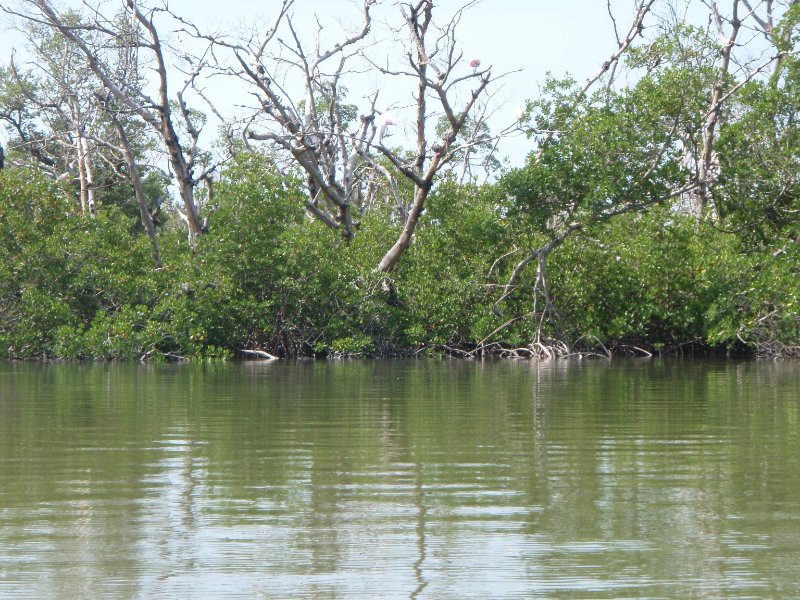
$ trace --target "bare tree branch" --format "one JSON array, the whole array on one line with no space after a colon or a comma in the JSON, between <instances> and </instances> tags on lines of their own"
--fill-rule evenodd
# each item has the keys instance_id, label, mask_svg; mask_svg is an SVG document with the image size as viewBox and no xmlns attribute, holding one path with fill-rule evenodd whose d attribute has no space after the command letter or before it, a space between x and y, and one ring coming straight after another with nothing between
<instances>
[{"instance_id":1,"label":"bare tree branch","mask_svg":"<svg viewBox=\"0 0 800 600\"><path fill-rule=\"evenodd\" d=\"M185 152L175 125L170 104L167 68L163 45L153 19L158 10L152 9L146 15L133 0L127 0L126 9L132 22L144 30L145 37L124 39L125 44L148 50L154 62L154 67L157 78L157 99L152 98L140 88L135 89L116 77L113 66L103 59L99 49L93 48L90 41L84 36L89 33L106 34L114 43L122 40L121 34L111 26L104 26L105 18L95 10L92 23L71 24L56 10L48 0L25 0L35 11L29 14L15 13L21 18L48 26L62 34L83 54L91 71L122 106L139 116L159 137L165 149L184 208L183 217L188 224L190 243L205 229L193 194L198 181L193 177L195 142ZM200 135L189 119L186 124L191 136ZM189 112L180 98L181 111L185 117Z\"/></svg>"}]
</instances>

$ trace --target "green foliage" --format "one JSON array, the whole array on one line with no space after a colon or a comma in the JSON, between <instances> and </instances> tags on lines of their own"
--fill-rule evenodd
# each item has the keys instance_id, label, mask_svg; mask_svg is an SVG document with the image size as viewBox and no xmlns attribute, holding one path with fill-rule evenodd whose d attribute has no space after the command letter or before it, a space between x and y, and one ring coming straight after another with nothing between
<instances>
[{"instance_id":1,"label":"green foliage","mask_svg":"<svg viewBox=\"0 0 800 600\"><path fill-rule=\"evenodd\" d=\"M472 116L467 115L455 141L456 145L465 145L467 149L456 152L450 162L449 173L461 171L460 178L462 182L478 180L478 175L472 171L478 165L486 176L498 172L502 166L496 152L496 142L486 121L482 118L476 121ZM438 120L435 129L435 134L441 140L450 133L451 126L446 116L442 115ZM455 117L461 118L463 112Z\"/></svg>"},{"instance_id":2,"label":"green foliage","mask_svg":"<svg viewBox=\"0 0 800 600\"><path fill-rule=\"evenodd\" d=\"M630 89L598 95L586 102L576 104L567 100L581 95L571 80L549 81L543 98L532 104L534 127L539 130L537 150L532 153L526 166L508 173L502 183L512 199L511 214L538 233L553 230L566 220L588 224L631 209L665 200L687 177L680 163L677 147L679 121L686 118L685 90L670 80L664 81L661 73L650 73Z\"/></svg>"},{"instance_id":3,"label":"green foliage","mask_svg":"<svg viewBox=\"0 0 800 600\"><path fill-rule=\"evenodd\" d=\"M800 132L796 124L800 116L800 64L794 51L800 38L800 7L794 5L789 7L770 38L777 52L785 53L776 64L771 76L742 83L740 91L731 102L730 114L722 122L715 150L719 158L719 177L712 191L715 206L726 228L733 230L750 249L764 249L783 240L800 238L797 215L800 210Z\"/></svg>"},{"instance_id":4,"label":"green foliage","mask_svg":"<svg viewBox=\"0 0 800 600\"><path fill-rule=\"evenodd\" d=\"M689 340L702 341L704 336L703 314L707 300L706 250L718 240L699 240L692 219L661 210L642 215L630 214L608 223L596 226L569 240L551 262L552 285L551 290L569 338L574 340L586 334L610 344L631 344L653 348L671 348Z\"/></svg>"},{"instance_id":5,"label":"green foliage","mask_svg":"<svg viewBox=\"0 0 800 600\"><path fill-rule=\"evenodd\" d=\"M681 22L662 30L650 43L638 46L634 45L629 49L624 58L626 64L629 68L651 74L658 71L680 73L682 77L703 78L713 82L716 75L713 64L721 55L721 48L718 40L713 38L708 28L695 26L688 23Z\"/></svg>"},{"instance_id":6,"label":"green foliage","mask_svg":"<svg viewBox=\"0 0 800 600\"><path fill-rule=\"evenodd\" d=\"M346 129L348 125L355 121L358 115L358 106L348 103L342 103L346 96L348 89L339 85L334 90L332 82L323 81L321 89L316 92L314 107L320 129L333 130L337 125L337 120L341 118L341 125ZM304 114L306 102L303 98L298 104L298 113ZM336 103L332 102L335 98Z\"/></svg>"},{"instance_id":7,"label":"green foliage","mask_svg":"<svg viewBox=\"0 0 800 600\"><path fill-rule=\"evenodd\" d=\"M497 253L506 244L505 225L498 212L501 189L489 186L461 185L447 181L436 189L429 199L425 222L418 230L416 242L399 267L396 281L404 311L403 339L412 347L428 345L469 346L478 342L495 327L497 318L491 311L492 288L489 273Z\"/></svg>"},{"instance_id":8,"label":"green foliage","mask_svg":"<svg viewBox=\"0 0 800 600\"><path fill-rule=\"evenodd\" d=\"M739 230L743 238L752 244L765 245L777 238L795 238L800 236L800 227L797 215L800 210L800 131L796 125L800 114L800 69L795 73L794 59L787 59L784 66L787 76L779 86L761 82L751 82L743 92L740 102L742 109L740 118L722 127L718 146L721 168L719 182L714 191L716 206L728 226Z\"/></svg>"},{"instance_id":9,"label":"green foliage","mask_svg":"<svg viewBox=\"0 0 800 600\"><path fill-rule=\"evenodd\" d=\"M521 238L502 186L464 186L445 181L434 190L413 244L403 262L388 277L370 270L397 226L379 214L366 214L363 232L351 244L303 214L301 182L273 173L267 157L243 154L226 168L210 208L210 233L202 238L196 256L187 253L179 234L162 233L160 239L166 267L153 270L148 240L123 213L110 209L93 221L74 213L71 202L56 187L28 173L11 169L0 173L0 249L7 258L0 266L0 347L3 356L84 359L150 359L229 357L241 349L259 348L282 355L371 355L474 348L482 341L514 347L525 346L535 335L537 317L531 315L534 270L523 274L513 295L496 311L493 305L520 254L519 243L536 244L545 238ZM596 222L565 242L549 260L550 289L562 335L570 341L598 340L611 347L633 346L666 351L690 342L725 349L747 348L758 351L800 346L798 282L800 251L792 241L745 253L741 238L707 226L700 228L690 219L666 208Z\"/></svg>"},{"instance_id":10,"label":"green foliage","mask_svg":"<svg viewBox=\"0 0 800 600\"><path fill-rule=\"evenodd\" d=\"M340 274L332 270L341 240L333 233L307 220L303 212L304 196L300 181L271 172L269 160L261 155L241 155L225 171L211 207L210 232L202 242L199 267L204 281L194 291L197 303L202 306L210 343L238 348L253 347L279 349L282 354L294 355L307 352L315 337L314 333L330 307L327 302Z\"/></svg>"},{"instance_id":11,"label":"green foliage","mask_svg":"<svg viewBox=\"0 0 800 600\"><path fill-rule=\"evenodd\" d=\"M708 344L731 347L742 346L760 353L769 354L800 354L800 244L790 243L776 249L772 248L765 252L736 252L722 253L713 258L717 276L714 294L709 296L706 311L708 323Z\"/></svg>"},{"instance_id":12,"label":"green foliage","mask_svg":"<svg viewBox=\"0 0 800 600\"><path fill-rule=\"evenodd\" d=\"M528 104L534 146L526 164L492 185L458 185L452 173L435 182L410 248L390 274L371 269L385 253L387 240L397 239L412 183L400 176L399 203L386 181L362 181L358 204L359 234L349 241L306 214L304 182L279 170L274 157L237 149L203 207L210 226L192 253L186 249L178 218L158 232L164 268L153 270L150 244L141 227L131 192L112 169L96 166L100 210L95 220L80 215L68 191L27 170L5 169L0 178L0 355L26 358L121 359L227 358L242 350L262 349L283 356L389 355L504 347L519 348L549 337L568 342L667 351L691 345L715 349L800 354L800 229L798 225L798 119L800 68L794 55L786 54L774 75L740 86L726 103L715 149L720 169L710 192L720 220L712 226L689 219L673 201L692 177L721 47L703 30L681 25L629 51L626 64L636 72L627 88L606 87L587 96L572 79L548 79L540 97ZM35 142L38 124L20 97L41 90L34 76L15 81L6 70L0 74L0 104ZM793 6L776 29L775 46L788 52L796 43L800 14ZM147 193L153 209L169 194L164 180L155 170L144 171ZM335 125L332 89L322 89L315 107L320 124ZM547 270L548 313L543 313L544 283L537 275L536 249L546 248ZM146 156L150 139L132 128L136 154ZM492 150L487 131L480 126L473 151ZM535 259L517 277L513 289L504 287L525 256ZM341 105L342 120L354 120L355 108ZM397 174L397 165L381 160L388 172ZM413 162L414 152L396 153ZM100 115L93 125L107 128Z\"/></svg>"},{"instance_id":13,"label":"green foliage","mask_svg":"<svg viewBox=\"0 0 800 600\"><path fill-rule=\"evenodd\" d=\"M6 171L0 180L0 209L3 219L0 243L7 260L0 273L0 290L4 312L0 327L1 344L9 355L26 357L54 355L54 343L68 330L79 333L92 324L99 313L111 314L126 307L147 301L153 292L148 245L142 236L131 237L132 223L114 211L102 214L93 221L73 213L71 202L59 191L36 175L20 171Z\"/></svg>"}]
</instances>

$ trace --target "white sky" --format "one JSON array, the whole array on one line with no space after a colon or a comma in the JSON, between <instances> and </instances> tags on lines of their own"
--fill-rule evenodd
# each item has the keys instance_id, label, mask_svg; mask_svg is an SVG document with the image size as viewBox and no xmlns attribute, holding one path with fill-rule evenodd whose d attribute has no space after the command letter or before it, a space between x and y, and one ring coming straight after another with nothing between
<instances>
[{"instance_id":1,"label":"white sky","mask_svg":"<svg viewBox=\"0 0 800 600\"><path fill-rule=\"evenodd\" d=\"M457 32L466 59L479 58L484 66L491 65L494 76L512 71L493 88L497 110L492 122L494 132L513 122L514 111L527 99L537 97L539 85L548 71L558 75L570 72L579 82L594 74L615 48L616 43L605 0L482 0L465 13ZM171 10L192 21L201 29L223 31L243 27L249 28L261 17L268 21L280 5L279 0L263 0L257 4L249 0L169 0ZM306 25L309 40L315 34L312 17L315 13L333 40L343 29L361 23L357 5L350 0L295 0L294 11L297 22ZM354 102L380 87L382 106L409 104L415 86L381 80L374 72L350 83L348 99ZM374 12L375 22L374 33L381 37L389 35L384 23L390 18L394 24L399 13L395 0L382 0ZM0 63L7 64L13 47L21 42L13 32L6 30L8 19L0 14ZM508 141L499 147L501 155L510 156L512 165L520 165L530 145L523 138ZM623 36L632 15L633 0L613 0L612 5L620 32ZM463 4L463 0L441 0L435 3L434 19L442 25ZM236 104L231 98L225 99L232 89L229 85L211 84L211 94L221 94L222 102ZM410 130L414 113L397 108L400 129ZM0 140L5 144L8 135L0 130ZM113 0L108 7L116 7Z\"/></svg>"}]
</instances>

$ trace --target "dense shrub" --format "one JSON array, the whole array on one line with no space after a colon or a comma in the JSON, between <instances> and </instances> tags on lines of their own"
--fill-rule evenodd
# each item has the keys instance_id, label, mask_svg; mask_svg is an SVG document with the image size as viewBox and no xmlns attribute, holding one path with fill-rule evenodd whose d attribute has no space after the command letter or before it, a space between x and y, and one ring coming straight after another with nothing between
<instances>
[{"instance_id":1,"label":"dense shrub","mask_svg":"<svg viewBox=\"0 0 800 600\"><path fill-rule=\"evenodd\" d=\"M352 242L304 215L301 185L294 178L274 174L266 157L244 154L227 167L209 206L210 230L191 253L177 230L160 232L164 267L154 269L149 242L133 218L112 207L104 207L95 220L81 215L64 191L21 170L0 172L0 353L8 358L149 359L229 357L241 350L258 349L281 355L380 355L461 350L518 348L530 343L542 316L533 311L535 267L523 273L513 293L497 305L513 267L528 248L542 241L527 238L505 209L501 186L463 186L443 181L432 194L411 248L395 270L386 275L372 270L400 227L390 214L365 213L361 232ZM551 254L548 263L549 290L557 313L548 333L576 346L600 344L623 351L634 347L666 352L686 347L791 354L800 349L800 244L784 239L752 250L743 239L664 208L620 217L577 232Z\"/></svg>"}]
</instances>

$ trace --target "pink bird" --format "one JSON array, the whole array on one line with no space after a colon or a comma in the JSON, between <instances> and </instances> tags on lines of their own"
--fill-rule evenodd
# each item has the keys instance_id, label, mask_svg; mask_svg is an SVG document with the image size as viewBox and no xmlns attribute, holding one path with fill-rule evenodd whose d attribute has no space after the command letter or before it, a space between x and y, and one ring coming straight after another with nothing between
<instances>
[{"instance_id":1,"label":"pink bird","mask_svg":"<svg viewBox=\"0 0 800 600\"><path fill-rule=\"evenodd\" d=\"M473 58L469 63L470 67L474 68L472 69L477 69L481 64L480 60L476 58Z\"/></svg>"}]
</instances>

